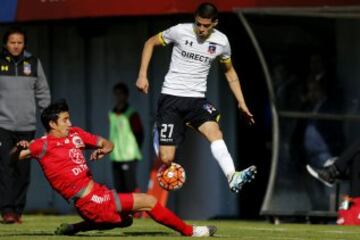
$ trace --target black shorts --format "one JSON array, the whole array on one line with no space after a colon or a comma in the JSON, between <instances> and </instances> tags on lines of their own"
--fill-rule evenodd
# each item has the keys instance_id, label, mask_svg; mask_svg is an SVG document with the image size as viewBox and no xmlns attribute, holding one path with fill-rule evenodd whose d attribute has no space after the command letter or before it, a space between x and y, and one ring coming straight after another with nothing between
<instances>
[{"instance_id":1,"label":"black shorts","mask_svg":"<svg viewBox=\"0 0 360 240\"><path fill-rule=\"evenodd\" d=\"M190 126L197 130L199 126L206 122L211 121L219 122L220 115L216 108L205 98L183 97L161 94L158 102L157 121L156 119L159 136L160 145L176 145L180 144L184 137L186 126Z\"/></svg>"}]
</instances>

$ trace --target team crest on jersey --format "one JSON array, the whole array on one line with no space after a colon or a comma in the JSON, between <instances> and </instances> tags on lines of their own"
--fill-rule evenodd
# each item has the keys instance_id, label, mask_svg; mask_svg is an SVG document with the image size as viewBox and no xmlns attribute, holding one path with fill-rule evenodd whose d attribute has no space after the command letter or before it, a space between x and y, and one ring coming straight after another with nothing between
<instances>
[{"instance_id":1,"label":"team crest on jersey","mask_svg":"<svg viewBox=\"0 0 360 240\"><path fill-rule=\"evenodd\" d=\"M69 157L74 163L79 164L85 164L85 160L83 154L81 150L76 148L73 148L69 150Z\"/></svg>"},{"instance_id":2,"label":"team crest on jersey","mask_svg":"<svg viewBox=\"0 0 360 240\"><path fill-rule=\"evenodd\" d=\"M75 135L72 139L72 141L76 148L80 148L84 147L84 144L81 138L80 137Z\"/></svg>"},{"instance_id":3,"label":"team crest on jersey","mask_svg":"<svg viewBox=\"0 0 360 240\"><path fill-rule=\"evenodd\" d=\"M205 104L204 103L203 108L211 114L216 111L216 109L213 105L209 104Z\"/></svg>"},{"instance_id":4,"label":"team crest on jersey","mask_svg":"<svg viewBox=\"0 0 360 240\"><path fill-rule=\"evenodd\" d=\"M213 54L216 52L216 44L214 43L210 43L208 49L208 53Z\"/></svg>"},{"instance_id":5,"label":"team crest on jersey","mask_svg":"<svg viewBox=\"0 0 360 240\"><path fill-rule=\"evenodd\" d=\"M30 75L32 71L31 70L31 64L27 62L24 62L24 66L23 71L25 75Z\"/></svg>"}]
</instances>

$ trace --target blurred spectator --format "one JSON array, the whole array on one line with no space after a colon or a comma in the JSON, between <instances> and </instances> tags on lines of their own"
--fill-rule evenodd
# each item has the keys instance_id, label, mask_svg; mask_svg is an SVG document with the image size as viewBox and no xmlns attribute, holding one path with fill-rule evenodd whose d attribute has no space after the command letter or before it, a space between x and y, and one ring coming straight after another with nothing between
<instances>
[{"instance_id":1,"label":"blurred spectator","mask_svg":"<svg viewBox=\"0 0 360 240\"><path fill-rule=\"evenodd\" d=\"M128 104L129 91L127 86L123 83L118 83L113 88L113 92L115 99L115 105L113 109L109 114L110 126L110 139L114 144L114 149L110 155L110 159L112 160L112 165L115 190L122 193L139 191L137 183L136 174L137 165L138 161L142 159L141 151L141 147L144 135L141 120L139 114Z\"/></svg>"},{"instance_id":2,"label":"blurred spectator","mask_svg":"<svg viewBox=\"0 0 360 240\"><path fill-rule=\"evenodd\" d=\"M328 59L319 53L315 53L310 56L309 63L309 72L306 79L305 86L305 93L302 100L306 102L306 97L308 97L309 90L308 88L310 84L318 83L320 87L322 87L325 94L328 100L326 101L331 101L331 104L334 105L332 110L340 111L340 105L342 97L342 93L337 83L336 78L335 67L333 67ZM336 101L331 98L336 97Z\"/></svg>"},{"instance_id":3,"label":"blurred spectator","mask_svg":"<svg viewBox=\"0 0 360 240\"><path fill-rule=\"evenodd\" d=\"M291 156L299 162L301 168L307 164L317 167L322 167L330 164L327 160L338 154L342 146L343 133L340 122L315 118L306 118L304 119L299 119L295 128L292 140L292 147ZM306 80L305 91L302 97L302 106L301 111L308 113L332 113L336 112L339 106L338 99L331 98L329 94L328 87L330 81L327 76L320 59L314 55L310 61L310 71ZM307 187L312 205L313 209L318 210L329 210L328 202L324 200L324 196L330 194L322 186L312 182L309 182Z\"/></svg>"},{"instance_id":4,"label":"blurred spectator","mask_svg":"<svg viewBox=\"0 0 360 240\"><path fill-rule=\"evenodd\" d=\"M293 111L298 109L300 104L299 98L296 93L299 93L301 90L301 84L298 76L290 71L287 64L285 63L285 59L282 59L282 57L279 57L274 65L272 69L272 78L274 85L274 91L276 99L276 105L279 110L291 110Z\"/></svg>"},{"instance_id":5,"label":"blurred spectator","mask_svg":"<svg viewBox=\"0 0 360 240\"><path fill-rule=\"evenodd\" d=\"M300 122L299 127L301 130L300 134L303 142L305 157L309 163L315 166L323 166L328 158L338 154L341 150L343 141L341 125L337 121L318 119L306 119ZM302 96L302 111L310 113L333 113L338 112L341 107L339 102L339 98L334 99L332 92L336 90L331 89L331 87L335 87L334 84L333 76L329 74L327 69L325 69L326 64L323 61L322 56L315 54L310 57L309 72L306 81L305 90Z\"/></svg>"},{"instance_id":6,"label":"blurred spectator","mask_svg":"<svg viewBox=\"0 0 360 240\"><path fill-rule=\"evenodd\" d=\"M329 80L328 71L325 65L323 58L320 54L314 54L310 56L309 69L309 73L307 77L307 82L324 82Z\"/></svg>"},{"instance_id":7,"label":"blurred spectator","mask_svg":"<svg viewBox=\"0 0 360 240\"><path fill-rule=\"evenodd\" d=\"M10 150L14 147L17 142L21 140L30 140L34 138L36 127L36 101L41 111L50 104L50 93L45 75L40 60L25 50L27 37L23 30L16 28L11 28L3 35L3 48L0 57L0 197L0 206L3 223L21 223L21 216L25 206L27 190L30 182L30 161L23 161L11 162L9 155Z\"/></svg>"}]
</instances>

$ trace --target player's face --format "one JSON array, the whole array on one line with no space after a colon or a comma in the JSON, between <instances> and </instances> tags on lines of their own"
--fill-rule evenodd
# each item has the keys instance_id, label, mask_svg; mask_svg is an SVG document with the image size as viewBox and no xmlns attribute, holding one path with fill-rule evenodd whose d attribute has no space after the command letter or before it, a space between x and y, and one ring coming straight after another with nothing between
<instances>
[{"instance_id":1,"label":"player's face","mask_svg":"<svg viewBox=\"0 0 360 240\"><path fill-rule=\"evenodd\" d=\"M71 121L70 120L70 116L68 112L62 112L58 115L59 117L55 123L51 125L52 129L52 133L57 137L64 137L68 136L70 128L72 125Z\"/></svg>"},{"instance_id":2,"label":"player's face","mask_svg":"<svg viewBox=\"0 0 360 240\"><path fill-rule=\"evenodd\" d=\"M199 16L196 16L195 19L195 32L199 38L204 39L205 39L210 36L211 32L212 34L213 29L217 24L217 20L207 19L209 18L203 18Z\"/></svg>"},{"instance_id":3,"label":"player's face","mask_svg":"<svg viewBox=\"0 0 360 240\"><path fill-rule=\"evenodd\" d=\"M10 35L9 34L8 40L5 46L5 47L9 52L11 55L16 57L17 56L21 55L25 47L24 36L23 34L18 33L14 33Z\"/></svg>"}]
</instances>

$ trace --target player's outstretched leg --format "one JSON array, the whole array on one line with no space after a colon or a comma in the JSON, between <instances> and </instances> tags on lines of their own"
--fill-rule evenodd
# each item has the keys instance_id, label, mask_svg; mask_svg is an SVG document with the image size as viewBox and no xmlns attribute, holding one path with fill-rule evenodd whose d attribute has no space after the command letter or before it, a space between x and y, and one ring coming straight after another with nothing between
<instances>
[{"instance_id":1,"label":"player's outstretched leg","mask_svg":"<svg viewBox=\"0 0 360 240\"><path fill-rule=\"evenodd\" d=\"M195 237L206 237L213 236L217 230L215 226L195 226L187 224L181 219L168 209L157 202L151 207L151 210L147 211L150 217L157 222L174 230L180 233L184 236Z\"/></svg>"},{"instance_id":2,"label":"player's outstretched leg","mask_svg":"<svg viewBox=\"0 0 360 240\"><path fill-rule=\"evenodd\" d=\"M241 171L237 172L235 172L232 176L229 181L229 186L232 192L238 193L241 189L244 184L250 182L254 179L257 172L256 166L253 165Z\"/></svg>"}]
</instances>

